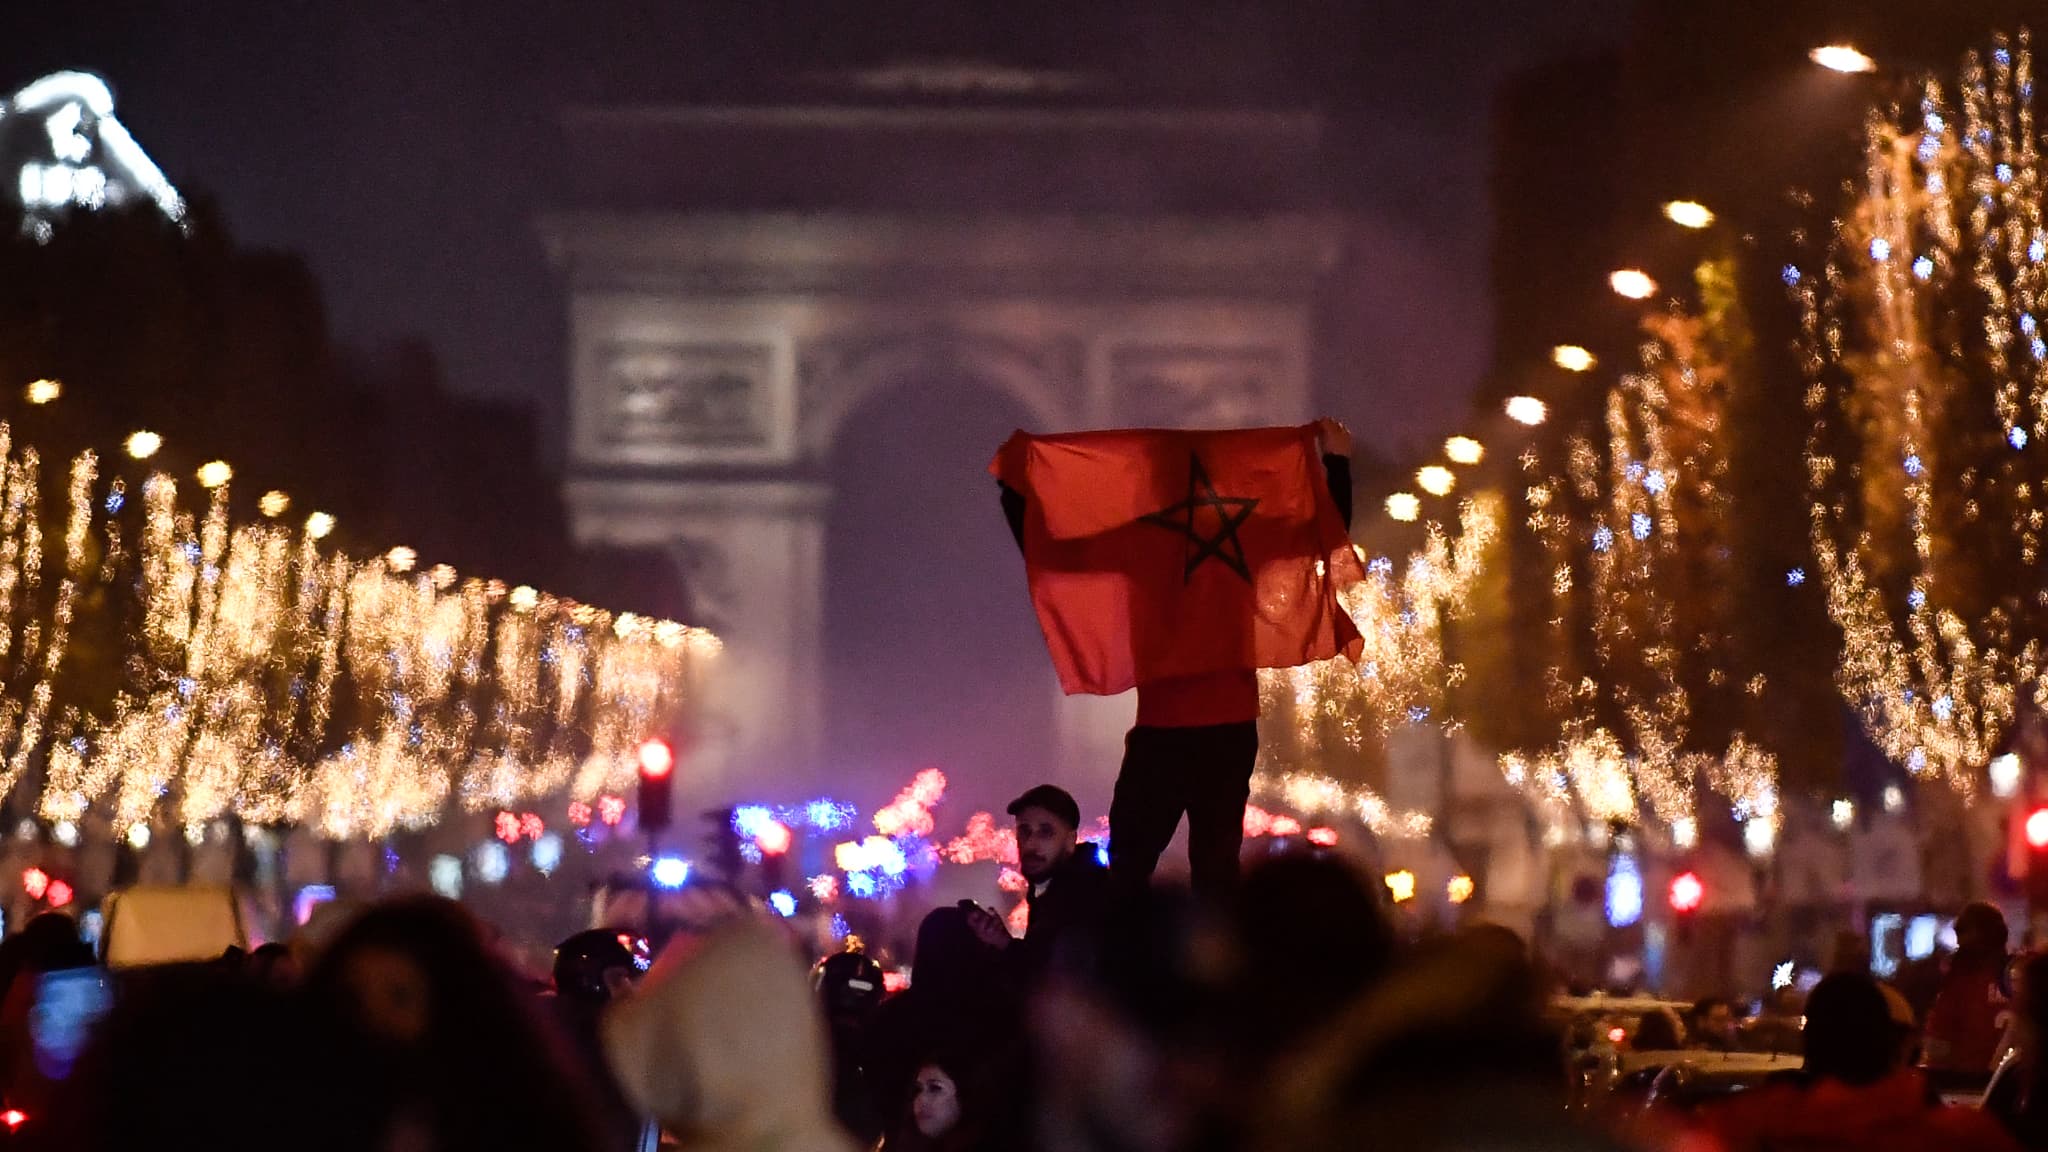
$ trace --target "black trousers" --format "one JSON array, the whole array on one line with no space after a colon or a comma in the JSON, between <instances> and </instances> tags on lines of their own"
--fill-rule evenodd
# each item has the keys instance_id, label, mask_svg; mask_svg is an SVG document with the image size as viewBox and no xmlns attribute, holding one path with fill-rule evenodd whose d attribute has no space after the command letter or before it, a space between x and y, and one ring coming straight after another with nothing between
<instances>
[{"instance_id":1,"label":"black trousers","mask_svg":"<svg viewBox=\"0 0 2048 1152\"><path fill-rule=\"evenodd\" d=\"M1210 899L1226 899L1237 887L1244 814L1259 745L1256 720L1198 727L1172 728L1136 726L1128 733L1124 761L1115 785L1110 814L1110 870L1118 890L1128 895L1147 886L1184 813L1188 817L1191 884L1197 894Z\"/></svg>"}]
</instances>

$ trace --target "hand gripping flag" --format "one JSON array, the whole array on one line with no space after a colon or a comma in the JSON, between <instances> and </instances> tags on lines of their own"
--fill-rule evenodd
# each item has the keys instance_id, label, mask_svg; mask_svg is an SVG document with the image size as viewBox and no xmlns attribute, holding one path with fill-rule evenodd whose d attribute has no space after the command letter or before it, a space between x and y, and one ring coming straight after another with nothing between
<instances>
[{"instance_id":1,"label":"hand gripping flag","mask_svg":"<svg viewBox=\"0 0 2048 1152\"><path fill-rule=\"evenodd\" d=\"M1065 693L1115 695L1141 683L1241 669L1291 667L1344 653L1357 660L1363 641L1336 593L1365 576L1324 478L1314 425L1225 431L1122 430L1039 436L1018 431L1000 450L989 470L1026 500L1022 542L1030 593Z\"/></svg>"}]
</instances>

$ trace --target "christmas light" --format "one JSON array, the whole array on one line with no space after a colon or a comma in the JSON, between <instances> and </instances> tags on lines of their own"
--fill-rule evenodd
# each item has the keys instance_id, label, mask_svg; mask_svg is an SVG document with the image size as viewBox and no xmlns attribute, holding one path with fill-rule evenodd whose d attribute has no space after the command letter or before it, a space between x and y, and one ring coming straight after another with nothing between
<instances>
[{"instance_id":1,"label":"christmas light","mask_svg":"<svg viewBox=\"0 0 2048 1152\"><path fill-rule=\"evenodd\" d=\"M1845 636L1838 685L1880 750L1916 778L1939 780L1966 799L1976 790L2023 703L2042 693L2044 640L2035 581L2014 577L2040 563L2048 471L2026 447L2048 429L2048 379L2033 348L2048 295L2048 271L2031 255L2042 237L2041 174L2029 45L2024 35L1967 55L1957 83L1928 79L1902 117L1875 112L1866 124L1864 170L1828 244L1825 272L1795 286L1802 315L1799 358L1807 375L1809 527L1829 614ZM1892 256L1916 252L1908 268Z\"/></svg>"},{"instance_id":2,"label":"christmas light","mask_svg":"<svg viewBox=\"0 0 2048 1152\"><path fill-rule=\"evenodd\" d=\"M1552 351L1552 361L1557 366L1571 372L1580 373L1588 371L1596 365L1596 359L1592 353L1581 345L1561 344L1554 347ZM1526 423L1540 423L1540 416L1538 421L1522 421Z\"/></svg>"},{"instance_id":3,"label":"christmas light","mask_svg":"<svg viewBox=\"0 0 2048 1152\"><path fill-rule=\"evenodd\" d=\"M283 515L290 508L290 498L285 492L273 490L266 493L260 498L258 507L261 514L267 518L275 519Z\"/></svg>"},{"instance_id":4,"label":"christmas light","mask_svg":"<svg viewBox=\"0 0 2048 1152\"><path fill-rule=\"evenodd\" d=\"M1706 228L1713 223L1715 216L1707 207L1697 202L1684 200L1674 200L1664 204L1664 215L1672 222L1682 227L1696 230Z\"/></svg>"}]
</instances>

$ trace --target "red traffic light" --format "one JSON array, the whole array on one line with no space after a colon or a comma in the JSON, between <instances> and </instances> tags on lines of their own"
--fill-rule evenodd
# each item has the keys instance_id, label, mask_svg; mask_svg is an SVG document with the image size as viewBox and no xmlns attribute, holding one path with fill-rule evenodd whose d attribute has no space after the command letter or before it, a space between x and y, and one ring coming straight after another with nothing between
<instances>
[{"instance_id":1,"label":"red traffic light","mask_svg":"<svg viewBox=\"0 0 2048 1152\"><path fill-rule=\"evenodd\" d=\"M668 776L674 768L675 760L673 751L667 741L651 738L640 745L636 754L640 774L644 777L658 779Z\"/></svg>"},{"instance_id":2,"label":"red traffic light","mask_svg":"<svg viewBox=\"0 0 2048 1152\"><path fill-rule=\"evenodd\" d=\"M1674 911L1681 913L1690 913L1695 911L1701 906L1704 896L1704 884L1696 873L1688 871L1679 875L1672 880L1669 891L1669 902Z\"/></svg>"},{"instance_id":3,"label":"red traffic light","mask_svg":"<svg viewBox=\"0 0 2048 1152\"><path fill-rule=\"evenodd\" d=\"M2041 807L2029 812L2024 824L2024 835L2029 846L2035 849L2048 848L2048 807Z\"/></svg>"}]
</instances>

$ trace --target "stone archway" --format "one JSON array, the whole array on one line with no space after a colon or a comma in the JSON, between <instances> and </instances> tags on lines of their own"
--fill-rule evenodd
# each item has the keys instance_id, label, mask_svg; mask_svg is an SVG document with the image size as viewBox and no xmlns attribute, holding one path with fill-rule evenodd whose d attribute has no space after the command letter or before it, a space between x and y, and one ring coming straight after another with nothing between
<instances>
[{"instance_id":1,"label":"stone archway","mask_svg":"<svg viewBox=\"0 0 2048 1152\"><path fill-rule=\"evenodd\" d=\"M999 806L1021 789L1016 779L1034 776L1059 759L1055 683L1029 602L1018 553L1000 514L996 487L984 470L994 446L1017 426L1046 426L1006 393L971 377L914 375L871 395L843 417L829 459L834 491L826 518L824 597L825 746L836 787L849 780L886 795L923 766L942 766L953 779L953 795L982 807Z\"/></svg>"},{"instance_id":2,"label":"stone archway","mask_svg":"<svg viewBox=\"0 0 2048 1152\"><path fill-rule=\"evenodd\" d=\"M906 383L966 382L1000 396L1041 432L1123 424L1231 425L1307 419L1315 288L1336 244L1335 224L1320 217L1281 216L1228 220L908 217L904 216L603 216L560 218L547 226L555 255L571 271L571 413L566 494L578 543L661 547L683 567L698 619L726 640L685 778L709 796L783 795L827 778L825 608L834 448L854 414ZM1069 700L1054 706L1060 758L1044 770L1092 802L1113 773L1129 701Z\"/></svg>"}]
</instances>

